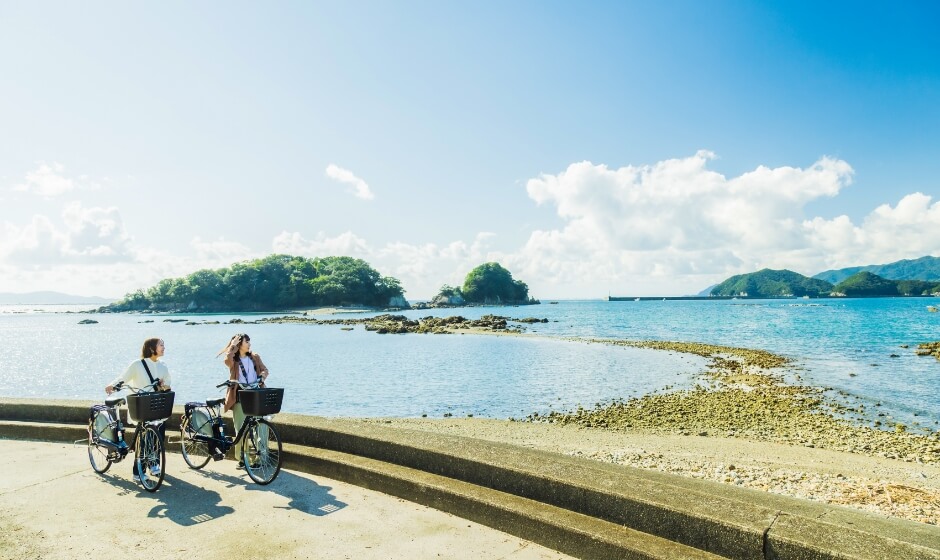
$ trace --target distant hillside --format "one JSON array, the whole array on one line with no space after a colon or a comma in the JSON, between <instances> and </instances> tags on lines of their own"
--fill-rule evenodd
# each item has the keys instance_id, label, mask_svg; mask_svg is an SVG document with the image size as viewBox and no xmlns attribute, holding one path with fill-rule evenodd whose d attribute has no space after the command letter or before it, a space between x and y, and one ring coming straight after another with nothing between
<instances>
[{"instance_id":1,"label":"distant hillside","mask_svg":"<svg viewBox=\"0 0 940 560\"><path fill-rule=\"evenodd\" d=\"M919 280L896 280L886 279L867 271L861 271L851 276L839 283L833 288L833 292L843 294L848 297L908 296L927 295L940 290L940 282L930 282Z\"/></svg>"},{"instance_id":2,"label":"distant hillside","mask_svg":"<svg viewBox=\"0 0 940 560\"><path fill-rule=\"evenodd\" d=\"M28 305L51 304L107 304L116 300L106 298L79 296L50 291L39 291L41 292L18 293L0 293L0 304L13 304Z\"/></svg>"},{"instance_id":3,"label":"distant hillside","mask_svg":"<svg viewBox=\"0 0 940 560\"><path fill-rule=\"evenodd\" d=\"M706 297L711 295L712 290L718 286L718 284L713 284L700 292L696 294L694 294L694 296L699 297Z\"/></svg>"},{"instance_id":4,"label":"distant hillside","mask_svg":"<svg viewBox=\"0 0 940 560\"><path fill-rule=\"evenodd\" d=\"M806 295L811 296L828 296L834 287L831 283L821 280L810 278L788 270L778 270L764 269L757 272L733 276L712 289L710 295L718 296L776 297L793 296L798 297Z\"/></svg>"},{"instance_id":5,"label":"distant hillside","mask_svg":"<svg viewBox=\"0 0 940 560\"><path fill-rule=\"evenodd\" d=\"M871 265L830 270L814 275L813 278L836 284L859 272L869 272L889 280L905 280L940 281L940 257L926 256L911 260L902 260L887 264L879 265Z\"/></svg>"}]
</instances>

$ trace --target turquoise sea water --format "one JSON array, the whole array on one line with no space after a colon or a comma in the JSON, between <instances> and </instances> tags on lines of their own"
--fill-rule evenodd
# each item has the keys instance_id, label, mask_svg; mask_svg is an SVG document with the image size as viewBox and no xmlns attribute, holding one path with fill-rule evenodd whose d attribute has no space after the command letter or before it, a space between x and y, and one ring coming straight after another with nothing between
<instances>
[{"instance_id":1,"label":"turquoise sea water","mask_svg":"<svg viewBox=\"0 0 940 560\"><path fill-rule=\"evenodd\" d=\"M134 359L144 338L157 335L167 341L166 357L180 402L217 395L212 386L226 377L226 369L214 355L236 331L247 331L272 372L271 384L287 388L283 411L332 416L439 416L521 417L535 411L563 410L695 383L705 361L699 357L674 353L571 342L562 337L582 337L692 341L769 350L796 359L804 383L846 392L901 420L932 427L940 416L940 361L913 353L917 343L940 340L940 313L928 313L925 306L937 303L936 298L696 301L571 301L523 307L462 308L403 312L410 317L461 315L472 319L489 313L519 318L533 316L550 320L526 328L538 338L477 335L377 335L358 326L347 332L336 326L290 325L192 325L164 322L166 318L204 321L255 320L252 315L139 315L62 313L67 307L0 306L0 395L11 396L100 399L103 387ZM86 317L100 322L93 325L78 325Z\"/></svg>"}]
</instances>

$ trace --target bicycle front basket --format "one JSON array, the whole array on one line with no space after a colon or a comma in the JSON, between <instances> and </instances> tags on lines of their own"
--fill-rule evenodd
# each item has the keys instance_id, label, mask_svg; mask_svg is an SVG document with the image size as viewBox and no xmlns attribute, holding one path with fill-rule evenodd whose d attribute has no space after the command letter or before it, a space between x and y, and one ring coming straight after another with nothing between
<instances>
[{"instance_id":1,"label":"bicycle front basket","mask_svg":"<svg viewBox=\"0 0 940 560\"><path fill-rule=\"evenodd\" d=\"M280 411L282 403L284 388L263 388L261 389L255 389L239 390L238 396L245 415L252 416L262 416L276 414Z\"/></svg>"},{"instance_id":2,"label":"bicycle front basket","mask_svg":"<svg viewBox=\"0 0 940 560\"><path fill-rule=\"evenodd\" d=\"M127 396L128 413L132 420L136 422L142 422L165 419L171 416L173 404L175 396L175 392L152 393L144 393Z\"/></svg>"}]
</instances>

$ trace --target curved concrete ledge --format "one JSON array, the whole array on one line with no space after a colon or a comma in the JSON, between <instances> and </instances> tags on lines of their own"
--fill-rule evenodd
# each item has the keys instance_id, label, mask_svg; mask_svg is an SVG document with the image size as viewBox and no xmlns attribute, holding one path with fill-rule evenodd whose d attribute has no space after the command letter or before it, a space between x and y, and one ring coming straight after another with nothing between
<instances>
[{"instance_id":1,"label":"curved concrete ledge","mask_svg":"<svg viewBox=\"0 0 940 560\"><path fill-rule=\"evenodd\" d=\"M940 559L940 528L853 510L695 479L603 463L482 440L371 425L349 420L282 414L275 421L286 447L286 463L295 468L366 486L454 513L581 557L603 558L618 550L616 556L652 558L695 557L696 551L727 558L865 559L876 558ZM87 422L89 402L0 398L0 436L74 441ZM546 518L570 518L599 533L625 527L636 535L621 533L607 540L652 537L652 547L667 541L683 547L657 555L651 552L628 555L616 547L578 554L563 542L569 536L532 537L533 523L512 528L515 521L500 518L499 510L516 508L537 511ZM469 500L473 488L488 489L487 497ZM178 406L169 426L176 429L182 408ZM499 507L481 507L488 499L501 502ZM419 489L408 485L426 477ZM599 520L593 527L588 519Z\"/></svg>"}]
</instances>

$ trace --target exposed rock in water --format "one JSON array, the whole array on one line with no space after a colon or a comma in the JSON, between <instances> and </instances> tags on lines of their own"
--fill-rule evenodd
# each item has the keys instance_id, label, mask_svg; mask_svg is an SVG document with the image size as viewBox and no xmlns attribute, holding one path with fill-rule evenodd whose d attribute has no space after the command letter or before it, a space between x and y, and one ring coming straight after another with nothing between
<instances>
[{"instance_id":1,"label":"exposed rock in water","mask_svg":"<svg viewBox=\"0 0 940 560\"><path fill-rule=\"evenodd\" d=\"M916 351L916 355L923 356L931 355L940 360L940 341L935 342L931 342L918 344Z\"/></svg>"}]
</instances>

